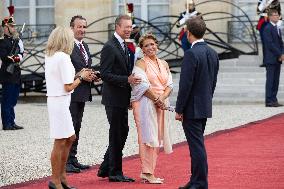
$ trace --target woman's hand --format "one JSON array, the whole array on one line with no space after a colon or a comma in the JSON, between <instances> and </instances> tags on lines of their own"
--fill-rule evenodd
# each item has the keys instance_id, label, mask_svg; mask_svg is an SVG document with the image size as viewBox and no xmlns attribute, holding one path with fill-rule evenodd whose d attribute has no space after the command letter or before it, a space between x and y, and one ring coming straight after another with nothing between
<instances>
[{"instance_id":1,"label":"woman's hand","mask_svg":"<svg viewBox=\"0 0 284 189\"><path fill-rule=\"evenodd\" d=\"M80 72L80 76L84 79L83 80L90 82L92 82L96 77L94 71L91 69L87 69L83 68Z\"/></svg>"},{"instance_id":2,"label":"woman's hand","mask_svg":"<svg viewBox=\"0 0 284 189\"><path fill-rule=\"evenodd\" d=\"M164 111L166 108L166 102L165 101L168 97L163 94L159 96L159 100L161 101L159 108L163 109Z\"/></svg>"},{"instance_id":3,"label":"woman's hand","mask_svg":"<svg viewBox=\"0 0 284 189\"><path fill-rule=\"evenodd\" d=\"M164 101L161 97L161 96L158 97L154 99L154 104L159 108L163 110L164 110L166 106L165 105Z\"/></svg>"}]
</instances>

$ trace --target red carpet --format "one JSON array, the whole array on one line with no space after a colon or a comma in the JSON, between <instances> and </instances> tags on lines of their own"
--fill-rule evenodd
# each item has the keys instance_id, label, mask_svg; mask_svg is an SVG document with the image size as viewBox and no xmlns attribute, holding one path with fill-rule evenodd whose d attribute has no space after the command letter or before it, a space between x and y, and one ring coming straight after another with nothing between
<instances>
[{"instance_id":1,"label":"red carpet","mask_svg":"<svg viewBox=\"0 0 284 189\"><path fill-rule=\"evenodd\" d=\"M271 118L247 124L243 126L234 129L218 132L210 135L206 137L206 142L209 165L209 189L216 189L284 189L284 113ZM139 158L136 156L124 159L123 165L125 174L136 179L136 183L110 183L105 179L99 179L96 175L98 166L91 167L92 169L80 174L73 174L68 176L69 182L81 189L110 189L114 188L121 189L175 189L188 181L189 173L189 161L188 148L186 143L175 145L174 153L170 155L160 154L156 172L159 177L165 178L165 183L161 185L142 184L139 178L140 168ZM2 189L10 189L14 188L27 189L38 189L47 188L47 183L50 178L44 178L39 180L22 183L10 186L2 187Z\"/></svg>"}]
</instances>

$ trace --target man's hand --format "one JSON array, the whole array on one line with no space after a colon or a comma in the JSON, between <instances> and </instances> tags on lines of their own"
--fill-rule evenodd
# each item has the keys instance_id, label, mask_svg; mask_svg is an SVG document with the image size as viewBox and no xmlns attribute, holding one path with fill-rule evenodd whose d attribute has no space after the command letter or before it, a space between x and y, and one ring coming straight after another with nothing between
<instances>
[{"instance_id":1,"label":"man's hand","mask_svg":"<svg viewBox=\"0 0 284 189\"><path fill-rule=\"evenodd\" d=\"M177 120L182 122L183 120L183 114L176 113L175 118Z\"/></svg>"},{"instance_id":2,"label":"man's hand","mask_svg":"<svg viewBox=\"0 0 284 189\"><path fill-rule=\"evenodd\" d=\"M284 54L282 54L280 58L278 60L282 62L283 60L284 62Z\"/></svg>"},{"instance_id":3,"label":"man's hand","mask_svg":"<svg viewBox=\"0 0 284 189\"><path fill-rule=\"evenodd\" d=\"M11 60L11 61L15 63L19 63L21 59L20 59L19 55L15 55L11 56L7 56L7 58Z\"/></svg>"},{"instance_id":4,"label":"man's hand","mask_svg":"<svg viewBox=\"0 0 284 189\"><path fill-rule=\"evenodd\" d=\"M134 72L133 74L131 74L128 78L128 83L133 84L131 85L136 85L140 83L141 83L142 79L139 77L135 76Z\"/></svg>"},{"instance_id":5,"label":"man's hand","mask_svg":"<svg viewBox=\"0 0 284 189\"><path fill-rule=\"evenodd\" d=\"M100 82L101 81L100 72L98 71L94 71L95 76L94 79L95 82Z\"/></svg>"},{"instance_id":6,"label":"man's hand","mask_svg":"<svg viewBox=\"0 0 284 189\"><path fill-rule=\"evenodd\" d=\"M130 110L134 109L133 108L132 102L131 101L128 108Z\"/></svg>"},{"instance_id":7,"label":"man's hand","mask_svg":"<svg viewBox=\"0 0 284 189\"><path fill-rule=\"evenodd\" d=\"M7 56L7 58L13 62L15 62L12 56Z\"/></svg>"},{"instance_id":8,"label":"man's hand","mask_svg":"<svg viewBox=\"0 0 284 189\"><path fill-rule=\"evenodd\" d=\"M84 77L83 77L85 81L90 82L92 82L95 78L96 77L94 72L92 71L94 70L89 69L85 69L84 72Z\"/></svg>"}]
</instances>

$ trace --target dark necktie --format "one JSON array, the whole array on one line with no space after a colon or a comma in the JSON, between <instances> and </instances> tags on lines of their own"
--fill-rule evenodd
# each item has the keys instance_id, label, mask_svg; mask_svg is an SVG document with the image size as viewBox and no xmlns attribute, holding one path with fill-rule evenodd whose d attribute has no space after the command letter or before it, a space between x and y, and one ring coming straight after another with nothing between
<instances>
[{"instance_id":1,"label":"dark necktie","mask_svg":"<svg viewBox=\"0 0 284 189\"><path fill-rule=\"evenodd\" d=\"M127 42L123 42L124 49L124 53L128 58L128 49L126 43Z\"/></svg>"},{"instance_id":2,"label":"dark necktie","mask_svg":"<svg viewBox=\"0 0 284 189\"><path fill-rule=\"evenodd\" d=\"M82 43L79 43L79 48L81 52L86 64L88 64L88 61L86 52L83 47Z\"/></svg>"},{"instance_id":3,"label":"dark necktie","mask_svg":"<svg viewBox=\"0 0 284 189\"><path fill-rule=\"evenodd\" d=\"M129 60L129 56L128 49L126 42L124 40L123 44L124 48L124 53L126 57L127 62L126 60L127 67L129 72L131 72L131 65Z\"/></svg>"}]
</instances>

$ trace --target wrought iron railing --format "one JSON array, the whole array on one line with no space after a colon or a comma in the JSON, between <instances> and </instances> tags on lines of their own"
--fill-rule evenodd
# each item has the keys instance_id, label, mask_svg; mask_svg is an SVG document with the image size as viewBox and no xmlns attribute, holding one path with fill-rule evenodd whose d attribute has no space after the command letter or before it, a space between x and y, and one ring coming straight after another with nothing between
<instances>
[{"instance_id":1,"label":"wrought iron railing","mask_svg":"<svg viewBox=\"0 0 284 189\"><path fill-rule=\"evenodd\" d=\"M41 24L39 25L25 25L23 33L21 39L22 37L22 39L26 45L36 45L42 43L42 42L47 40L49 35L51 32L56 26L55 24ZM19 31L20 31L22 27L22 25L18 25L16 26L18 30Z\"/></svg>"},{"instance_id":2,"label":"wrought iron railing","mask_svg":"<svg viewBox=\"0 0 284 189\"><path fill-rule=\"evenodd\" d=\"M210 3L228 4L240 10L243 15L235 15L230 12L218 11L215 10L201 13L206 24L208 23L207 31L204 37L207 43L217 51L220 59L236 58L242 54L258 54L258 44L256 39L255 22L252 22L246 13L239 7L237 5L225 0L206 0L197 4L196 8L198 11L199 6L210 6ZM49 35L56 25L31 25L26 27L25 31L23 34L23 40L25 44L26 54L22 63L21 61L21 68L24 73L22 77L27 83L23 82L22 91L25 92L32 91L41 92L45 92L44 65L44 48ZM159 40L159 58L166 59L171 68L181 65L181 60L183 56L183 52L181 49L181 45L178 39L179 31L176 27L179 15L165 15L146 21L139 18L134 18L134 20L141 29L141 34L151 31L156 34ZM95 20L88 25L88 28L85 41L89 44L91 50L91 57L93 61L93 66L99 67L100 57L101 50L104 44L112 34L114 30L114 26L113 24L116 17L115 15ZM223 23L228 23L227 27L214 27L210 28L209 26L213 26L216 20ZM233 43L242 43L241 47ZM170 22L165 23L166 19ZM219 31L213 30L217 28Z\"/></svg>"}]
</instances>

